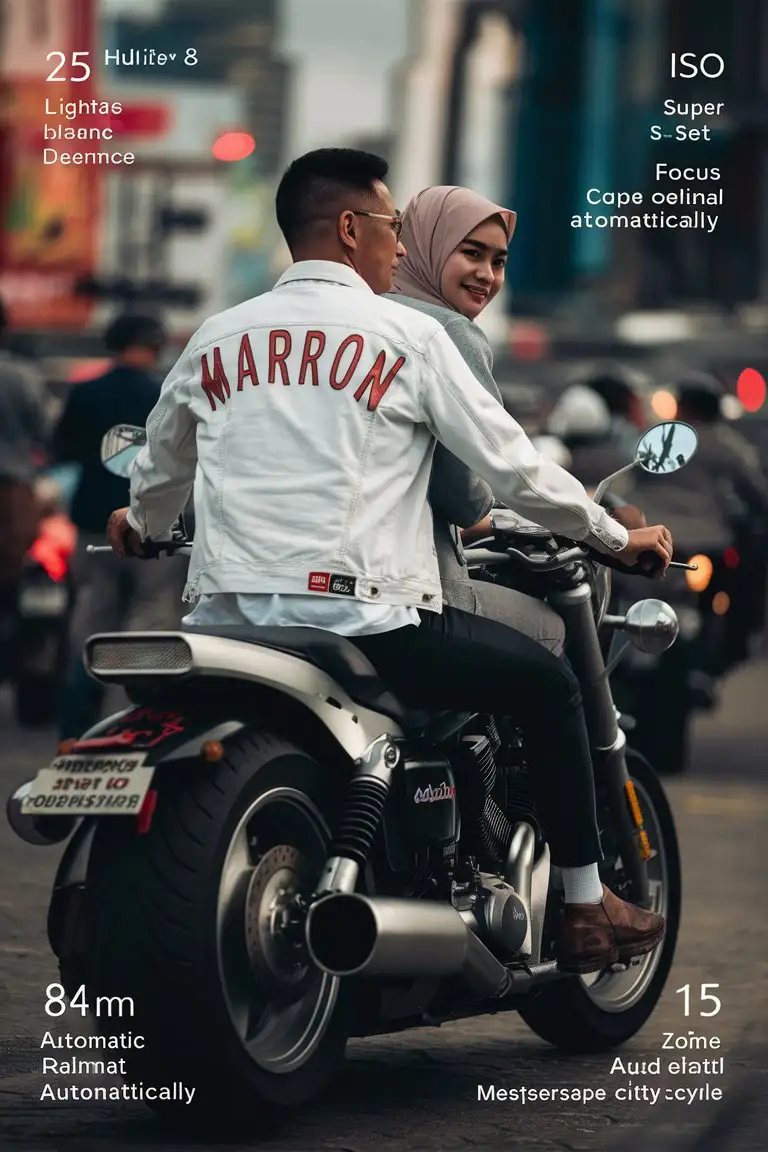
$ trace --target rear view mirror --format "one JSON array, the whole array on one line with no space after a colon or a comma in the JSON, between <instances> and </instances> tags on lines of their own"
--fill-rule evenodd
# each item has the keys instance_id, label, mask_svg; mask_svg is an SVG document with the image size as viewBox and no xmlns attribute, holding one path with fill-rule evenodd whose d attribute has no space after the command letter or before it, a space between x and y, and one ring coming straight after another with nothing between
<instances>
[{"instance_id":1,"label":"rear view mirror","mask_svg":"<svg viewBox=\"0 0 768 1152\"><path fill-rule=\"evenodd\" d=\"M114 475L124 478L129 478L134 460L146 442L146 430L142 427L130 425L117 425L110 429L102 438L100 452L101 462L108 471Z\"/></svg>"},{"instance_id":2,"label":"rear view mirror","mask_svg":"<svg viewBox=\"0 0 768 1152\"><path fill-rule=\"evenodd\" d=\"M672 473L687 465L696 453L698 445L698 435L691 426L682 422L675 421L657 425L646 432L638 443L634 460L647 472L654 474L667 474Z\"/></svg>"}]
</instances>

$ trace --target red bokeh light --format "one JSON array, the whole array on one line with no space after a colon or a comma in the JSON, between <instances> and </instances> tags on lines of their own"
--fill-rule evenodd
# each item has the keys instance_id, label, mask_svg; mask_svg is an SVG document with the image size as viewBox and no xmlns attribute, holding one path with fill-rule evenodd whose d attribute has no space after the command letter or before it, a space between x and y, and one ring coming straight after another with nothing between
<instances>
[{"instance_id":1,"label":"red bokeh light","mask_svg":"<svg viewBox=\"0 0 768 1152\"><path fill-rule=\"evenodd\" d=\"M212 147L213 156L218 160L230 162L242 160L252 154L256 146L256 141L250 134L242 132L227 132L218 137Z\"/></svg>"},{"instance_id":2,"label":"red bokeh light","mask_svg":"<svg viewBox=\"0 0 768 1152\"><path fill-rule=\"evenodd\" d=\"M723 559L726 567L730 569L736 569L740 563L740 556L737 550L733 547L729 547L724 550Z\"/></svg>"},{"instance_id":3,"label":"red bokeh light","mask_svg":"<svg viewBox=\"0 0 768 1152\"><path fill-rule=\"evenodd\" d=\"M763 376L756 369L746 368L740 373L736 386L736 394L744 409L749 412L756 412L761 408L766 399L766 382Z\"/></svg>"}]
</instances>

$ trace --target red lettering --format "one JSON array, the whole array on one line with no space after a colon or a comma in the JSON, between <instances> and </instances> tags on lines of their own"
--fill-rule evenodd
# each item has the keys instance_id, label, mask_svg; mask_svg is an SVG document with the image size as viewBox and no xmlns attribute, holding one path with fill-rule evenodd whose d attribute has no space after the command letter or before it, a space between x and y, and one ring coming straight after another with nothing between
<instances>
[{"instance_id":1,"label":"red lettering","mask_svg":"<svg viewBox=\"0 0 768 1152\"><path fill-rule=\"evenodd\" d=\"M309 330L306 335L298 382L302 386L305 382L307 369L311 367L313 386L319 386L317 360L324 350L326 342L326 334L321 331ZM319 344L316 351L310 351L312 340L317 340Z\"/></svg>"},{"instance_id":2,"label":"red lettering","mask_svg":"<svg viewBox=\"0 0 768 1152\"><path fill-rule=\"evenodd\" d=\"M213 371L209 368L207 352L201 356L201 371L202 375L201 386L208 398L212 411L216 410L216 399L223 405L231 395L230 385L222 365L220 348L217 346L212 349L213 363Z\"/></svg>"},{"instance_id":3,"label":"red lettering","mask_svg":"<svg viewBox=\"0 0 768 1152\"><path fill-rule=\"evenodd\" d=\"M290 333L284 330L275 330L270 332L269 339L269 371L268 380L271 385L275 382L275 368L279 365L283 385L290 385L287 367L284 362L290 354L292 343ZM277 347L277 338L282 338L283 344L282 349L278 354Z\"/></svg>"},{"instance_id":4,"label":"red lettering","mask_svg":"<svg viewBox=\"0 0 768 1152\"><path fill-rule=\"evenodd\" d=\"M346 387L358 366L365 345L364 336L357 334L353 334L344 339L339 347L333 362L330 373L330 384L333 389L340 390ZM352 344L356 344L357 349L343 379L339 382L336 378L340 365L341 360L347 348Z\"/></svg>"},{"instance_id":5,"label":"red lettering","mask_svg":"<svg viewBox=\"0 0 768 1152\"><path fill-rule=\"evenodd\" d=\"M239 351L238 364L238 373L237 392L243 391L243 385L246 378L250 378L252 385L255 386L259 385L259 381L251 343L248 333L244 333L242 337Z\"/></svg>"},{"instance_id":6,"label":"red lettering","mask_svg":"<svg viewBox=\"0 0 768 1152\"><path fill-rule=\"evenodd\" d=\"M381 379L386 360L386 352L382 350L363 381L355 393L355 399L359 402L364 395L369 385L372 387L367 406L369 411L374 411L385 394L391 383L405 363L405 357L401 356L396 360L391 370L385 378Z\"/></svg>"}]
</instances>

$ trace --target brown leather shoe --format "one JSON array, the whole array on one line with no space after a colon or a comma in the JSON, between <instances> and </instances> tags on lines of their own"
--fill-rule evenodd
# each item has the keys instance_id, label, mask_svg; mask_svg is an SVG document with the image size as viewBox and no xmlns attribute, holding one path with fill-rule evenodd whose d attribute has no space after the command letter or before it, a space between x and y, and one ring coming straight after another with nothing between
<instances>
[{"instance_id":1,"label":"brown leather shoe","mask_svg":"<svg viewBox=\"0 0 768 1152\"><path fill-rule=\"evenodd\" d=\"M603 884L603 898L600 904L567 904L558 935L556 953L559 968L565 972L583 974L599 971L616 963L628 963L631 958L648 953L662 941L667 923L662 916L644 910L620 899Z\"/></svg>"}]
</instances>

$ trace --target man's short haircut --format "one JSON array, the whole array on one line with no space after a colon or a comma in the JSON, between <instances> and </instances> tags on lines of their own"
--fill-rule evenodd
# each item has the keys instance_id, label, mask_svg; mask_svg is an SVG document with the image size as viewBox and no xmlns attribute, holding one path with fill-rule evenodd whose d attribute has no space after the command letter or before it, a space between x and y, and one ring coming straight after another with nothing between
<instances>
[{"instance_id":1,"label":"man's short haircut","mask_svg":"<svg viewBox=\"0 0 768 1152\"><path fill-rule=\"evenodd\" d=\"M108 351L114 354L122 352L131 347L143 347L159 352L168 340L166 330L158 320L150 316L134 314L126 314L117 317L108 327L104 336L104 342Z\"/></svg>"},{"instance_id":2,"label":"man's short haircut","mask_svg":"<svg viewBox=\"0 0 768 1152\"><path fill-rule=\"evenodd\" d=\"M276 214L278 224L290 249L295 244L311 221L326 213L332 218L337 212L341 213L347 206L344 202L350 191L370 195L375 181L384 181L390 167L383 158L371 153L347 148L326 148L310 152L293 161L284 174L276 192Z\"/></svg>"}]
</instances>

